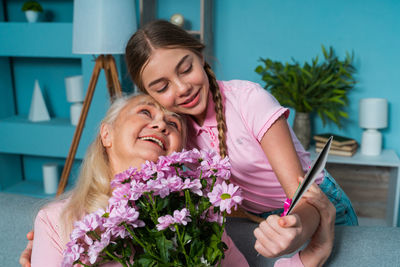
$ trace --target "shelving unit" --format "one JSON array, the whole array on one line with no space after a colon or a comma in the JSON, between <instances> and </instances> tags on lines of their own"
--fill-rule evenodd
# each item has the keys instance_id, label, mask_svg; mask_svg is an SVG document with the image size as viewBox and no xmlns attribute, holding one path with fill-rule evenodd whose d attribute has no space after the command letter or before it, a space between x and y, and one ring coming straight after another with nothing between
<instances>
[{"instance_id":1,"label":"shelving unit","mask_svg":"<svg viewBox=\"0 0 400 267\"><path fill-rule=\"evenodd\" d=\"M72 54L72 14L63 16L64 21L29 23L21 21L7 21L7 18L18 18L16 7L14 1L0 0L0 36L10 38L2 38L0 45L0 90L1 94L0 103L0 191L40 197L54 197L45 194L43 189L41 167L44 162L57 162L61 173L72 139L76 127L70 124L69 115L69 104L66 100L64 78L68 76L83 74L84 78L84 88L87 88L94 64L92 57ZM97 124L103 116L109 102L105 80L102 75L98 82L97 91L93 98L92 104L78 150L70 179L72 185L75 179L80 162L96 130ZM35 79L38 79L52 120L44 122L32 122L27 119ZM62 3L62 8L68 11L72 10L73 0ZM58 5L57 1L50 1L45 3L53 8ZM70 21L65 21L65 17L70 17Z\"/></svg>"}]
</instances>

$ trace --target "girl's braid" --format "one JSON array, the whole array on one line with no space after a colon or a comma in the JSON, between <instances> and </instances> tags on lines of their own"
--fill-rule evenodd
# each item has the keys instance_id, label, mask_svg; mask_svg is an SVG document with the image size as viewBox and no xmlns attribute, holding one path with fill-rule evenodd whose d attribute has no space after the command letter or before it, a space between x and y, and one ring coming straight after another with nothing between
<instances>
[{"instance_id":1,"label":"girl's braid","mask_svg":"<svg viewBox=\"0 0 400 267\"><path fill-rule=\"evenodd\" d=\"M220 92L216 77L209 64L205 62L204 68L209 80L210 85L210 89L212 93L214 103L215 103L216 118L217 122L218 132L219 145L220 155L223 158L227 156L226 136L225 134L226 130L226 126L224 110L221 92Z\"/></svg>"}]
</instances>

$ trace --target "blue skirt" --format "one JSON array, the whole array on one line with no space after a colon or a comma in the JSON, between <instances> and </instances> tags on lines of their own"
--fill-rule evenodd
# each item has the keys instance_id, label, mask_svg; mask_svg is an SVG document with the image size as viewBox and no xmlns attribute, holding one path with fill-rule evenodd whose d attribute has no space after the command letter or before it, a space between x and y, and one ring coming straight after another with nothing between
<instances>
[{"instance_id":1,"label":"blue skirt","mask_svg":"<svg viewBox=\"0 0 400 267\"><path fill-rule=\"evenodd\" d=\"M325 176L323 181L320 185L321 190L326 194L328 198L336 208L336 218L335 225L350 225L354 226L358 225L358 220L355 212L352 206L351 201L332 176L325 170ZM283 213L283 208L259 214L254 214L262 218L266 218L270 215L275 214L279 214Z\"/></svg>"}]
</instances>

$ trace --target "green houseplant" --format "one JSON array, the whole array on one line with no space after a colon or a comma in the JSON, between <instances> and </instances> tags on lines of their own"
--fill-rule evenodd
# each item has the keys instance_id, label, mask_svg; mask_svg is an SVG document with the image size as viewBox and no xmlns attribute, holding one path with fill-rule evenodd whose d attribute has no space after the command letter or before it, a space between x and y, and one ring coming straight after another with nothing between
<instances>
[{"instance_id":1,"label":"green houseplant","mask_svg":"<svg viewBox=\"0 0 400 267\"><path fill-rule=\"evenodd\" d=\"M296 112L293 129L303 146L308 149L311 136L310 119L310 113L315 112L321 118L324 125L327 121L331 121L340 127L342 126L342 119L348 118L348 113L344 110L348 105L348 99L347 94L354 86L356 82L354 77L355 69L352 63L354 56L347 53L345 59L341 60L336 56L331 46L328 51L322 46L324 60L320 63L317 55L310 63L306 62L302 65L294 59L292 64L260 58L260 60L263 64L256 67L255 71L262 76L262 79L265 83L264 88L268 90L282 105L293 108Z\"/></svg>"},{"instance_id":2,"label":"green houseplant","mask_svg":"<svg viewBox=\"0 0 400 267\"><path fill-rule=\"evenodd\" d=\"M24 11L28 22L36 22L38 19L40 11L41 12L43 12L43 9L41 5L36 1L25 1L21 9L23 11Z\"/></svg>"}]
</instances>

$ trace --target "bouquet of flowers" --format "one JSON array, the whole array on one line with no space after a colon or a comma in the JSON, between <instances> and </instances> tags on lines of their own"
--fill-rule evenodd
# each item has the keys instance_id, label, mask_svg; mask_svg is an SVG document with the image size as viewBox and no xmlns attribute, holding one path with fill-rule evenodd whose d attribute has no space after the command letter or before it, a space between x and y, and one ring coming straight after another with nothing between
<instances>
[{"instance_id":1,"label":"bouquet of flowers","mask_svg":"<svg viewBox=\"0 0 400 267\"><path fill-rule=\"evenodd\" d=\"M131 168L117 175L111 183L113 190L107 209L88 214L79 221L75 222L70 241L64 252L63 266L72 266L77 263L86 266L95 266L111 261L118 262L123 266L212 266L219 265L227 247L225 243L221 240L225 224L225 216L242 201L239 187L228 183L230 175L230 166L228 158L222 159L215 151L193 150L177 152L166 157L161 156L157 163L147 161L140 170Z\"/></svg>"}]
</instances>

